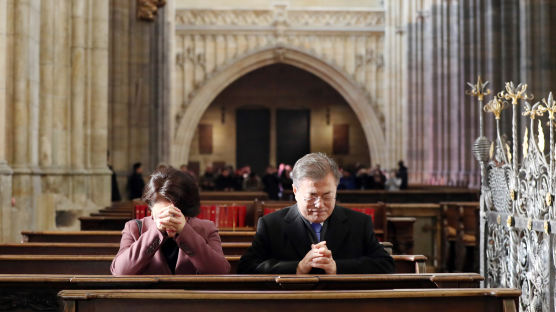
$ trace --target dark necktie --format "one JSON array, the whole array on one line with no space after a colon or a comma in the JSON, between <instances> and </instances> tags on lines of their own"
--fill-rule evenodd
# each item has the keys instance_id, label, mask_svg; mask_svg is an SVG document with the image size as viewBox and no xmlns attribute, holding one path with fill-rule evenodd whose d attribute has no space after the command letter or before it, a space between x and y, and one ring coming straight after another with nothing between
<instances>
[{"instance_id":1,"label":"dark necktie","mask_svg":"<svg viewBox=\"0 0 556 312\"><path fill-rule=\"evenodd\" d=\"M311 226L315 233L318 241L320 242L320 235L322 227L323 226L319 223L311 223Z\"/></svg>"}]
</instances>

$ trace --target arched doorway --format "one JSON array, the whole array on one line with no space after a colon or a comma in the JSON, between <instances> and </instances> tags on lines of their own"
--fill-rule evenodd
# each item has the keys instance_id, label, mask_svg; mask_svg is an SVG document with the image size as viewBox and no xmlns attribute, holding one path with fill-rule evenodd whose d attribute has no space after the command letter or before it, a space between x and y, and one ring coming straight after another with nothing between
<instances>
[{"instance_id":1,"label":"arched doorway","mask_svg":"<svg viewBox=\"0 0 556 312\"><path fill-rule=\"evenodd\" d=\"M189 163L204 169L207 165L222 164L232 165L238 168L250 166L253 172L262 175L268 165L288 164L293 165L297 159L310 152L323 152L335 158L341 167L352 168L370 164L368 149L364 133L358 118L342 96L333 88L321 79L312 74L297 67L281 63L275 63L255 70L237 79L219 94L203 114L190 148ZM206 134L204 129L210 129L210 136Z\"/></svg>"},{"instance_id":2,"label":"arched doorway","mask_svg":"<svg viewBox=\"0 0 556 312\"><path fill-rule=\"evenodd\" d=\"M366 139L370 157L375 162L380 163L386 160L384 133L377 115L363 90L353 81L333 66L311 55L292 48L276 47L255 52L225 67L219 72L206 81L197 91L189 103L177 127L172 144L172 154L171 162L176 165L188 161L191 143L198 124L204 112L218 95L235 80L252 71L271 64L282 63L294 66L309 72L323 80L333 88L343 97L353 110L359 119Z\"/></svg>"}]
</instances>

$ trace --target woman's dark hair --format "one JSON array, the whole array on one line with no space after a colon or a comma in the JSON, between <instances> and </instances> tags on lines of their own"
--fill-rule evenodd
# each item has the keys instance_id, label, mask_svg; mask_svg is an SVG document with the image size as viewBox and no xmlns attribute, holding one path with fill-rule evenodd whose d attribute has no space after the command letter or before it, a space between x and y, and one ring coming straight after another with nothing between
<instances>
[{"instance_id":1,"label":"woman's dark hair","mask_svg":"<svg viewBox=\"0 0 556 312\"><path fill-rule=\"evenodd\" d=\"M190 175L183 172L172 167L161 165L151 174L150 179L144 190L142 198L151 208L159 199L165 199L169 201L181 211L186 217L194 217L199 214L200 206L200 198L199 189L194 178Z\"/></svg>"}]
</instances>

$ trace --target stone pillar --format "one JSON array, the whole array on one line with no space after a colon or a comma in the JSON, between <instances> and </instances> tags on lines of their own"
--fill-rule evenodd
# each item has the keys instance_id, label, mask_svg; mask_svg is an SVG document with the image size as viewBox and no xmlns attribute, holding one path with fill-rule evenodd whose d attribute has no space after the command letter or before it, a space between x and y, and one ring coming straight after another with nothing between
<instances>
[{"instance_id":1,"label":"stone pillar","mask_svg":"<svg viewBox=\"0 0 556 312\"><path fill-rule=\"evenodd\" d=\"M386 67L385 92L385 103L388 103L384 106L386 131L385 132L388 149L388 157L389 163L384 164L384 168L392 168L396 166L398 160L405 159L407 154L404 142L404 139L407 135L408 119L406 114L408 95L406 91L405 79L407 72L403 69L407 68L407 41L405 40L409 26L404 23L406 11L400 0L390 1L386 4L386 20L385 39L386 43L384 50L391 53L384 53Z\"/></svg>"},{"instance_id":2,"label":"stone pillar","mask_svg":"<svg viewBox=\"0 0 556 312\"><path fill-rule=\"evenodd\" d=\"M53 108L54 72L54 36L55 32L54 25L54 0L45 0L41 2L40 37L40 88L41 100L40 107L41 115L40 113L39 158L39 163L41 167L48 167L52 165L52 133L53 125L52 120L53 112Z\"/></svg>"},{"instance_id":3,"label":"stone pillar","mask_svg":"<svg viewBox=\"0 0 556 312\"><path fill-rule=\"evenodd\" d=\"M130 120L130 104L134 102L135 87L131 81L129 67L128 68L129 57L130 39L129 34L131 27L130 19L135 18L134 11L130 9L130 1L110 1L110 41L114 43L110 45L110 63L109 86L110 90L109 95L109 123L108 127L109 131L109 148L113 169L117 172L121 195L125 197L125 190L126 176L129 171L129 166L130 134L131 128L129 124Z\"/></svg>"},{"instance_id":4,"label":"stone pillar","mask_svg":"<svg viewBox=\"0 0 556 312\"><path fill-rule=\"evenodd\" d=\"M87 0L76 0L72 1L71 48L71 131L71 165L74 170L84 170L84 112L87 103L86 94L86 73L87 69L86 64L86 43L87 35L86 31L87 23L86 14L87 4Z\"/></svg>"},{"instance_id":5,"label":"stone pillar","mask_svg":"<svg viewBox=\"0 0 556 312\"><path fill-rule=\"evenodd\" d=\"M45 229L53 229L55 226L55 208L51 201L53 196L50 191L49 182L50 178L44 178L52 173L52 158L53 120L54 108L53 110L54 84L62 82L54 80L55 74L54 52L55 48L55 23L56 13L54 5L54 0L41 1L40 22L40 53L39 58L40 70L39 76L40 80L39 127L39 138L38 142L39 146L38 161L39 167L43 174L44 188L38 197L37 204L37 208L34 214L36 222L38 228Z\"/></svg>"},{"instance_id":6,"label":"stone pillar","mask_svg":"<svg viewBox=\"0 0 556 312\"><path fill-rule=\"evenodd\" d=\"M94 203L100 206L106 206L110 204L110 199L103 195L111 193L110 184L111 186L110 172L107 167L107 140L108 118L108 85L109 77L108 66L109 58L108 54L109 42L109 0L96 0L90 2L92 13L92 42L91 53L92 65L90 69L91 75L91 129L90 128L91 138L90 150L89 152L91 161L90 165L91 181L89 184L91 188L89 193Z\"/></svg>"},{"instance_id":7,"label":"stone pillar","mask_svg":"<svg viewBox=\"0 0 556 312\"><path fill-rule=\"evenodd\" d=\"M53 83L52 124L52 170L57 171L59 175L62 171L62 168L69 167L71 163L71 139L68 131L71 127L71 118L70 114L71 100L71 52L71 28L72 2L66 1L54 1L54 38L53 47L54 51L53 55L54 69L52 79L57 83ZM55 179L62 179L60 175Z\"/></svg>"},{"instance_id":8,"label":"stone pillar","mask_svg":"<svg viewBox=\"0 0 556 312\"><path fill-rule=\"evenodd\" d=\"M9 219L12 226L9 235L9 240L15 240L20 230L17 225L23 224L28 228L32 228L31 214L30 211L33 206L33 197L30 163L30 143L31 139L30 126L30 99L29 88L31 84L29 80L30 66L30 1L24 0L14 2L13 68L13 89L12 110L13 125L12 129L13 139L13 146L12 165L14 172L12 188L12 196L16 199L16 203L13 208Z\"/></svg>"},{"instance_id":9,"label":"stone pillar","mask_svg":"<svg viewBox=\"0 0 556 312\"><path fill-rule=\"evenodd\" d=\"M14 22L14 35L13 44L14 53L13 104L13 119L14 147L13 163L18 172L27 167L29 155L28 142L29 134L28 130L29 120L29 111L27 103L27 74L29 62L28 61L29 49L27 40L29 30L28 26L29 18L29 0L20 0L15 2Z\"/></svg>"},{"instance_id":10,"label":"stone pillar","mask_svg":"<svg viewBox=\"0 0 556 312\"><path fill-rule=\"evenodd\" d=\"M0 221L0 242L4 242L9 240L11 229L10 219L11 217L12 176L12 171L8 164L8 156L7 128L4 126L0 128ZM8 33L8 23L13 21L13 11L8 11L8 0L0 0L0 125L6 125L8 120L7 115L8 102L7 99L7 79Z\"/></svg>"}]
</instances>

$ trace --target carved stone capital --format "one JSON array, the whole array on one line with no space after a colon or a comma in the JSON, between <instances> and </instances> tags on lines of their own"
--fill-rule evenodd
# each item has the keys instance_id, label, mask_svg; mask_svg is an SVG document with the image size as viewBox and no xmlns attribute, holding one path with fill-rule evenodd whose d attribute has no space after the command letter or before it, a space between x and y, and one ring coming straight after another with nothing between
<instances>
[{"instance_id":1,"label":"carved stone capital","mask_svg":"<svg viewBox=\"0 0 556 312\"><path fill-rule=\"evenodd\" d=\"M157 13L158 9L166 4L166 0L137 0L137 18L142 20L149 21L154 21Z\"/></svg>"}]
</instances>

